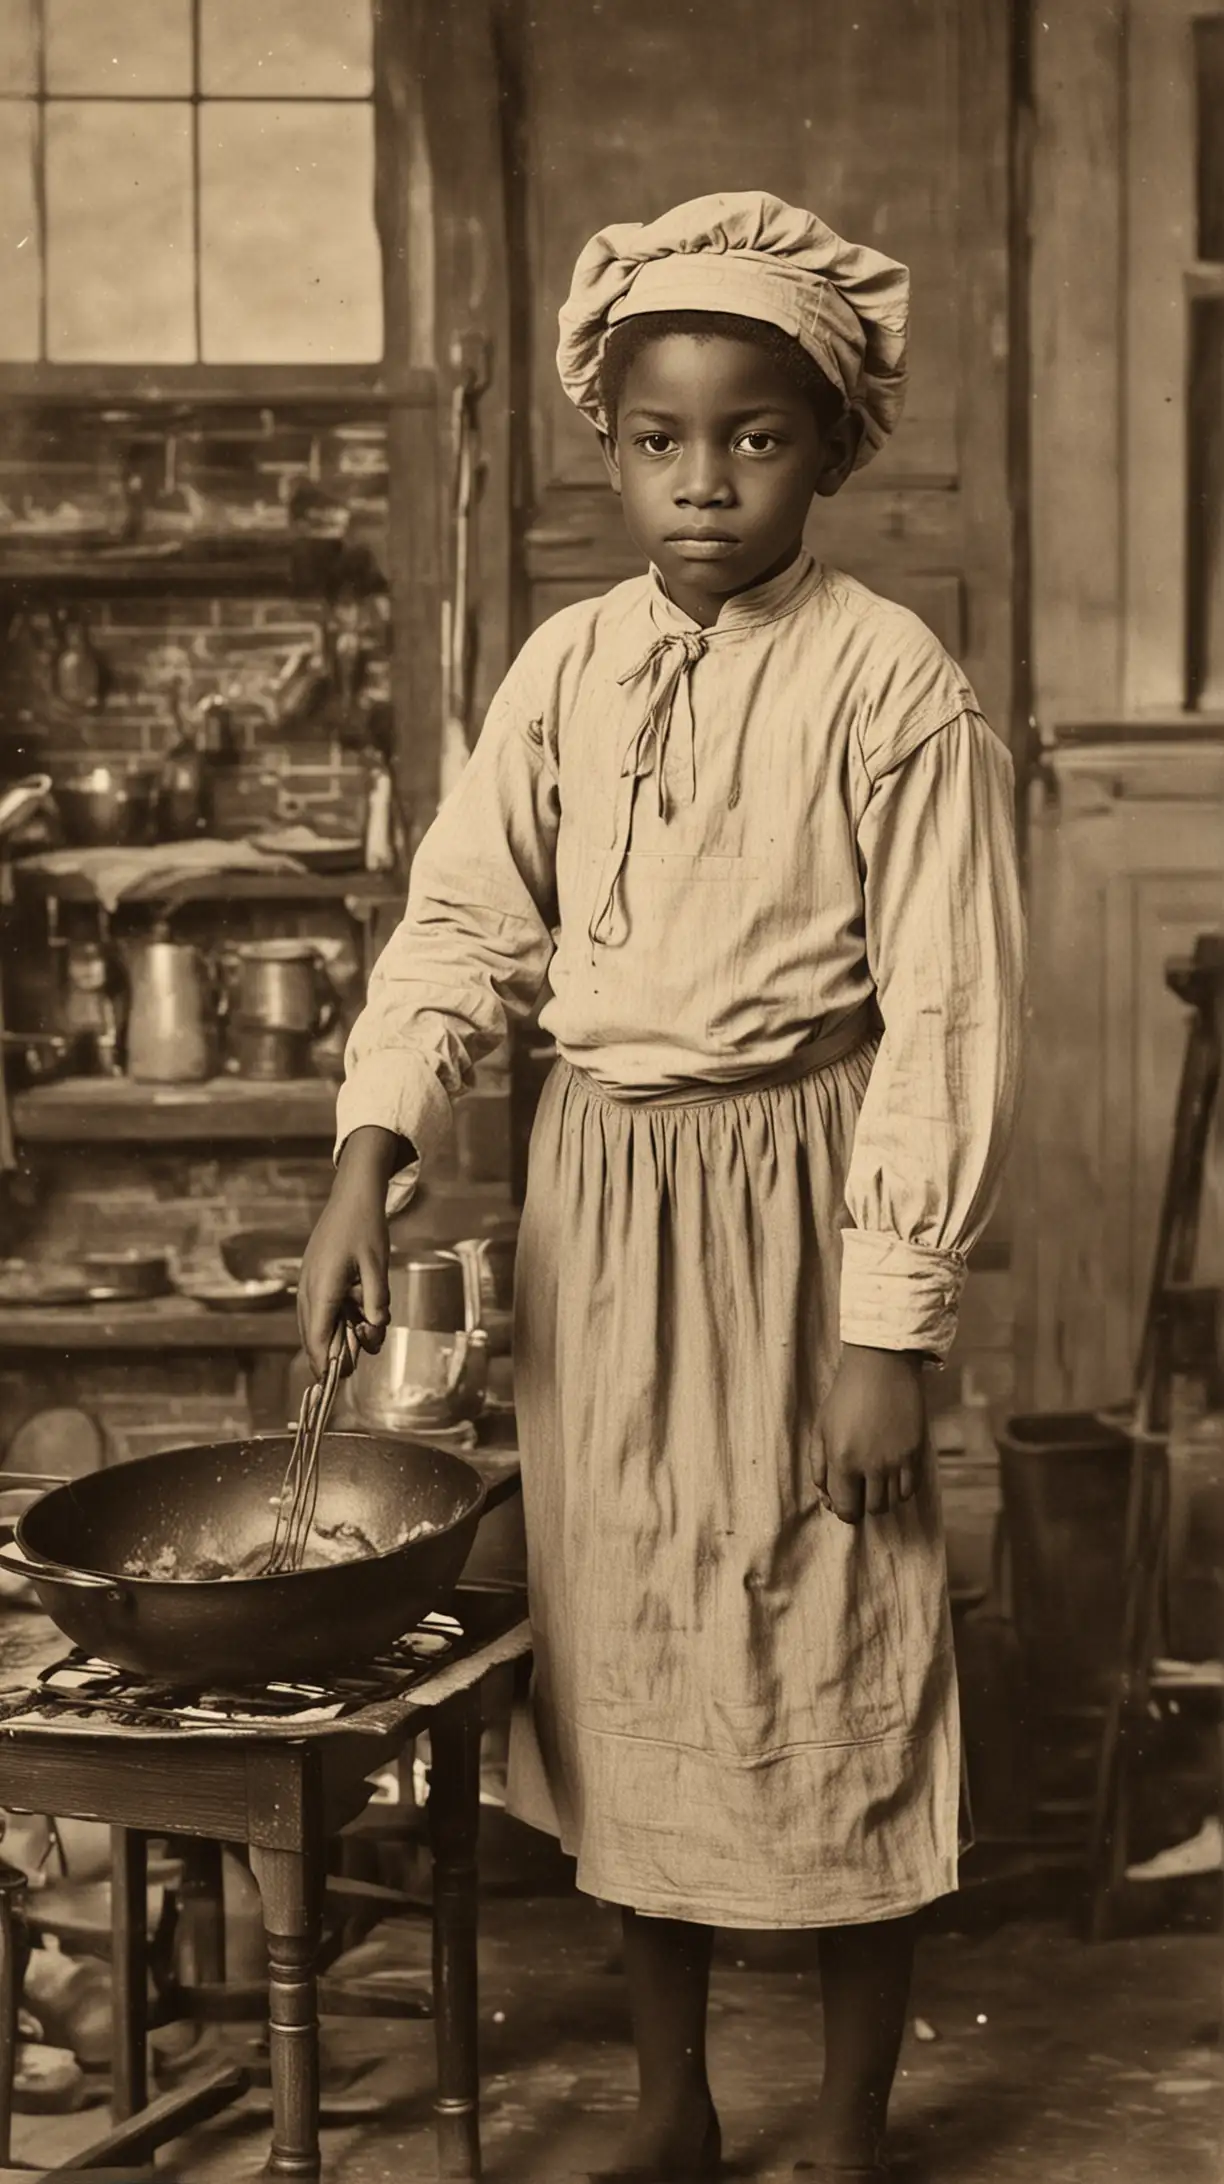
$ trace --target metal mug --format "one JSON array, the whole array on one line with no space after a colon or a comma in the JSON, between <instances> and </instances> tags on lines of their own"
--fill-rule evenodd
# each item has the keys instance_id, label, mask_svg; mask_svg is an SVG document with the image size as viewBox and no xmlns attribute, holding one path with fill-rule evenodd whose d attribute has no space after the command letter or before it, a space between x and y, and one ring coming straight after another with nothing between
<instances>
[{"instance_id":1,"label":"metal mug","mask_svg":"<svg viewBox=\"0 0 1224 2184\"><path fill-rule=\"evenodd\" d=\"M229 987L229 1006L234 1019L247 1025L317 1038L328 1030L336 1015L338 1000L321 949L311 940L287 938L245 943L226 951L223 959Z\"/></svg>"},{"instance_id":2,"label":"metal mug","mask_svg":"<svg viewBox=\"0 0 1224 2184\"><path fill-rule=\"evenodd\" d=\"M127 845L147 841L152 823L157 776L148 767L100 763L79 769L56 784L54 799L68 844L80 847Z\"/></svg>"},{"instance_id":3,"label":"metal mug","mask_svg":"<svg viewBox=\"0 0 1224 2184\"><path fill-rule=\"evenodd\" d=\"M229 1026L226 1072L248 1080L263 1082L302 1080L316 1074L312 1063L310 1034L234 1019Z\"/></svg>"}]
</instances>

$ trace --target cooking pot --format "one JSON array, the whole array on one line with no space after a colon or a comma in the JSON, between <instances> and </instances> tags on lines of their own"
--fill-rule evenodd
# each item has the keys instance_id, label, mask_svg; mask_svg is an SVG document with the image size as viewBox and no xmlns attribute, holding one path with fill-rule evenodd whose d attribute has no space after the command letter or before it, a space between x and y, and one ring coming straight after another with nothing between
<instances>
[{"instance_id":1,"label":"cooking pot","mask_svg":"<svg viewBox=\"0 0 1224 2184\"><path fill-rule=\"evenodd\" d=\"M156 778L150 769L102 763L75 771L56 784L54 798L68 843L74 847L127 846L149 840L156 790Z\"/></svg>"},{"instance_id":2,"label":"cooking pot","mask_svg":"<svg viewBox=\"0 0 1224 2184\"><path fill-rule=\"evenodd\" d=\"M337 1010L337 998L320 948L308 939L285 938L246 943L225 952L224 960L230 989L229 1004L234 1020L245 1025L317 1038L331 1025Z\"/></svg>"},{"instance_id":3,"label":"cooking pot","mask_svg":"<svg viewBox=\"0 0 1224 2184\"><path fill-rule=\"evenodd\" d=\"M29 1581L47 1615L83 1652L173 1687L245 1687L272 1679L310 1678L370 1659L449 1596L467 1559L486 1494L478 1472L456 1455L401 1439L344 1433L325 1436L320 1457L316 1530L342 1525L356 1529L371 1551L356 1559L269 1577L211 1578L131 1575L132 1567L238 1566L272 1539L274 1499L280 1491L293 1437L279 1435L170 1451L113 1466L41 1494L15 1522L15 1547L0 1548L0 1567ZM412 1541L405 1536L422 1520L442 1528Z\"/></svg>"}]
</instances>

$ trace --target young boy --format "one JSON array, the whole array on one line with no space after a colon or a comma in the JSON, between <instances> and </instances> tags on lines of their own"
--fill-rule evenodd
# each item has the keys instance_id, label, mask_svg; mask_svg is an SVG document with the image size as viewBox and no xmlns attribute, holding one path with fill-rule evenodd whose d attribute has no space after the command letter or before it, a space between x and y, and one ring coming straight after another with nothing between
<instances>
[{"instance_id":1,"label":"young boy","mask_svg":"<svg viewBox=\"0 0 1224 2184\"><path fill-rule=\"evenodd\" d=\"M907 272L839 238L812 214L753 193L698 199L649 224L611 227L586 247L560 322L562 383L599 432L609 477L651 573L558 614L528 641L494 702L472 762L414 861L406 917L376 969L340 1096L338 1178L302 1270L302 1332L317 1367L345 1292L357 1286L371 1347L386 1321L386 1220L434 1154L473 1066L551 979L544 1019L561 1052L537 1116L517 1267L516 1378L535 1654L532 1706L512 1756L511 1809L560 1835L583 1889L620 1905L642 2097L613 2173L652 2180L712 2173L721 2141L704 2059L711 1934L716 1927L820 1927L826 2074L812 2117L813 2154L826 2178L878 2178L919 1908L956 1884L960 1774L957 1704L936 1482L927 1458L922 1368L951 1345L966 1258L997 1192L1017 1086L1023 942L1012 833L1011 767L960 672L917 618L809 557L808 512L884 444L904 396Z\"/></svg>"}]
</instances>

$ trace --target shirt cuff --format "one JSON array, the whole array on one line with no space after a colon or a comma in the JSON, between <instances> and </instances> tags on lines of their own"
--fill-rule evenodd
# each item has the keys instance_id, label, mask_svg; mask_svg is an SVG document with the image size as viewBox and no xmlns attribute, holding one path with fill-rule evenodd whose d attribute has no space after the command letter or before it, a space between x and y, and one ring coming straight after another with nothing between
<instances>
[{"instance_id":1,"label":"shirt cuff","mask_svg":"<svg viewBox=\"0 0 1224 2184\"><path fill-rule=\"evenodd\" d=\"M844 1231L840 1311L841 1341L863 1347L919 1352L942 1361L953 1343L966 1269L960 1254L911 1244L887 1233L851 1228Z\"/></svg>"},{"instance_id":2,"label":"shirt cuff","mask_svg":"<svg viewBox=\"0 0 1224 2184\"><path fill-rule=\"evenodd\" d=\"M398 1171L388 1183L386 1210L389 1218L405 1210L413 1197L423 1165L446 1148L453 1130L452 1104L426 1061L413 1051L380 1051L366 1056L351 1068L337 1095L334 1159L337 1163L347 1138L359 1127L378 1126L412 1143L418 1157Z\"/></svg>"}]
</instances>

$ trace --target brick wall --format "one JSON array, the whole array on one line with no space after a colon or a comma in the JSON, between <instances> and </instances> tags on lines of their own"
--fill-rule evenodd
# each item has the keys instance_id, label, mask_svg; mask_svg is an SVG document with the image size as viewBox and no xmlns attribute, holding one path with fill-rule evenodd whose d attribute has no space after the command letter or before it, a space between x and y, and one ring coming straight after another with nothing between
<instances>
[{"instance_id":1,"label":"brick wall","mask_svg":"<svg viewBox=\"0 0 1224 2184\"><path fill-rule=\"evenodd\" d=\"M18 599L0 654L0 734L5 772L58 767L84 753L157 761L174 735L173 695L180 684L190 704L216 692L231 703L238 745L237 761L217 776L217 831L234 836L270 819L308 817L322 828L359 829L365 782L360 726L346 723L332 700L304 728L280 732L270 716L269 688L291 654L304 645L324 649L327 608L322 595L262 595L257 560L263 550L300 566L305 581L324 567L356 581L366 668L362 698L384 708L388 697L388 609L381 585L389 514L385 427L381 419L301 421L245 410L157 423L110 412L13 412L0 423L0 550L53 559L68 543L116 548L133 524L145 548L179 540L191 558L190 525L252 562L248 587L229 576L224 597L159 590L152 572L145 588L72 600L37 589ZM82 612L107 682L104 700L95 711L66 706L55 692L56 609Z\"/></svg>"},{"instance_id":2,"label":"brick wall","mask_svg":"<svg viewBox=\"0 0 1224 2184\"><path fill-rule=\"evenodd\" d=\"M268 690L288 658L303 645L322 650L328 603L322 588L289 595L282 575L270 586L253 566L245 589L229 574L223 592L131 583L78 598L39 587L7 597L12 611L0 624L0 781L37 767L55 773L84 754L157 762L173 737L175 684L191 706L215 691L230 704L237 749L214 783L217 832L239 837L262 825L307 819L323 832L360 832L367 775L359 731L329 698L305 727L285 734L271 720ZM361 630L368 657L362 697L375 709L387 705L389 616L377 579L385 561L388 508L385 428L380 419L283 416L257 408L162 421L115 411L10 411L0 422L0 555L42 556L118 543L136 524L146 544L176 537L191 501L208 535L232 535L235 552L291 546L308 569L325 564L361 578ZM227 1229L311 1220L323 1204L331 1174L327 1149L303 1157L130 1148L34 1149L4 1204L0 1252L57 1259L106 1238L206 1257ZM80 1402L103 1422L112 1456L242 1430L246 1406L236 1359L219 1354L108 1361L85 1353L30 1352L26 1359L0 1353L0 1450L20 1420L45 1402ZM340 906L249 911L223 904L176 921L195 940L296 929L334 938L353 933ZM46 931L37 912L9 921L4 972L9 1022L45 1021ZM93 710L68 705L56 692L56 610L82 611L105 677L105 700ZM64 930L89 927L90 910L64 908ZM116 935L138 931L143 913L117 919Z\"/></svg>"}]
</instances>

